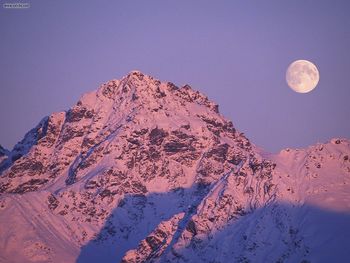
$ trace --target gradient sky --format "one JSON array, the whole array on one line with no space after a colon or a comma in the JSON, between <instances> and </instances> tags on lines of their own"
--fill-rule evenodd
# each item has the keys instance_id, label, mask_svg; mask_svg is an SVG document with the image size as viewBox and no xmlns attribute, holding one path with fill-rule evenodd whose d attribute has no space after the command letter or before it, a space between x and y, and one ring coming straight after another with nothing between
<instances>
[{"instance_id":1,"label":"gradient sky","mask_svg":"<svg viewBox=\"0 0 350 263\"><path fill-rule=\"evenodd\" d=\"M53 112L65 110L74 104L83 93L95 89L102 83L114 78L119 78L136 69L162 80L171 81L178 85L188 84L204 93L219 104L221 113L232 120L237 129L245 133L252 142L270 152L276 152L285 147L303 147L319 142L324 142L334 137L350 137L350 1L312 1L304 0L282 1L152 1L121 0L105 1L27 0L32 6L28 9L4 9L2 5L5 1L1 0L0 15L0 144L10 148L18 141L45 116ZM315 90L307 94L298 94L289 89L285 80L285 72L289 64L296 59L306 59L316 64L320 72L320 82Z\"/></svg>"}]
</instances>

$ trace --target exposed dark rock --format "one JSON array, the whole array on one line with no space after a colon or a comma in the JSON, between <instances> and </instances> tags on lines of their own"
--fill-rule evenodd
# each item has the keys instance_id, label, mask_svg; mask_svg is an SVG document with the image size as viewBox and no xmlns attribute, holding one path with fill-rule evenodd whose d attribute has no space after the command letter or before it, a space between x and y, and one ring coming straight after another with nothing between
<instances>
[{"instance_id":1,"label":"exposed dark rock","mask_svg":"<svg viewBox=\"0 0 350 263\"><path fill-rule=\"evenodd\" d=\"M30 159L25 159L24 161L14 164L11 168L11 172L9 176L12 177L22 176L24 172L28 172L28 174L34 175L34 174L38 175L42 173L44 170L44 165L39 161L34 160Z\"/></svg>"},{"instance_id":2,"label":"exposed dark rock","mask_svg":"<svg viewBox=\"0 0 350 263\"><path fill-rule=\"evenodd\" d=\"M98 182L97 182L93 180L89 180L85 185L84 188L87 189L95 189L101 186L100 185Z\"/></svg>"},{"instance_id":3,"label":"exposed dark rock","mask_svg":"<svg viewBox=\"0 0 350 263\"><path fill-rule=\"evenodd\" d=\"M225 143L226 144L221 144L212 148L207 154L207 158L215 158L213 159L219 162L223 162L226 160L227 154L229 147L229 145Z\"/></svg>"},{"instance_id":4,"label":"exposed dark rock","mask_svg":"<svg viewBox=\"0 0 350 263\"><path fill-rule=\"evenodd\" d=\"M274 185L270 182L265 182L264 185L264 194L266 194L270 193L270 192Z\"/></svg>"},{"instance_id":5,"label":"exposed dark rock","mask_svg":"<svg viewBox=\"0 0 350 263\"><path fill-rule=\"evenodd\" d=\"M223 123L220 122L214 118L210 118L206 116L202 115L198 115L199 118L208 124L218 128L221 127L225 126L223 124Z\"/></svg>"},{"instance_id":6,"label":"exposed dark rock","mask_svg":"<svg viewBox=\"0 0 350 263\"><path fill-rule=\"evenodd\" d=\"M134 101L138 99L140 97L135 93L133 93L132 96L132 101Z\"/></svg>"},{"instance_id":7,"label":"exposed dark rock","mask_svg":"<svg viewBox=\"0 0 350 263\"><path fill-rule=\"evenodd\" d=\"M84 118L92 118L94 115L93 111L91 111L87 109L84 107L74 107L68 111L66 115L66 122L75 122L79 121Z\"/></svg>"},{"instance_id":8,"label":"exposed dark rock","mask_svg":"<svg viewBox=\"0 0 350 263\"><path fill-rule=\"evenodd\" d=\"M158 229L155 234L156 235L149 236L145 239L146 241L153 251L157 250L163 243L163 241L167 236L165 235L167 234L162 231ZM162 237L162 239L158 238L161 237Z\"/></svg>"},{"instance_id":9,"label":"exposed dark rock","mask_svg":"<svg viewBox=\"0 0 350 263\"><path fill-rule=\"evenodd\" d=\"M153 128L149 135L149 137L150 143L155 145L159 145L163 142L164 138L168 136L168 134L165 130L157 128Z\"/></svg>"},{"instance_id":10,"label":"exposed dark rock","mask_svg":"<svg viewBox=\"0 0 350 263\"><path fill-rule=\"evenodd\" d=\"M128 77L131 78L131 77L135 77L139 80L142 81L144 79L145 75L139 71L134 71L130 73Z\"/></svg>"},{"instance_id":11,"label":"exposed dark rock","mask_svg":"<svg viewBox=\"0 0 350 263\"><path fill-rule=\"evenodd\" d=\"M232 164L237 165L241 163L245 158L243 154L240 152L228 151L227 156L227 162L231 163Z\"/></svg>"},{"instance_id":12,"label":"exposed dark rock","mask_svg":"<svg viewBox=\"0 0 350 263\"><path fill-rule=\"evenodd\" d=\"M50 210L54 210L58 207L59 203L59 202L55 196L51 194L48 197L48 206Z\"/></svg>"},{"instance_id":13,"label":"exposed dark rock","mask_svg":"<svg viewBox=\"0 0 350 263\"><path fill-rule=\"evenodd\" d=\"M85 137L84 138L81 146L83 147L81 148L88 149L97 144L95 140L93 138Z\"/></svg>"},{"instance_id":14,"label":"exposed dark rock","mask_svg":"<svg viewBox=\"0 0 350 263\"><path fill-rule=\"evenodd\" d=\"M234 134L236 131L236 130L233 125L232 121L228 121L226 122L225 122L223 126L223 130L227 132L232 133Z\"/></svg>"},{"instance_id":15,"label":"exposed dark rock","mask_svg":"<svg viewBox=\"0 0 350 263\"><path fill-rule=\"evenodd\" d=\"M131 184L131 188L132 186L133 193L139 194L143 194L147 193L147 189L141 182L137 181L132 181Z\"/></svg>"},{"instance_id":16,"label":"exposed dark rock","mask_svg":"<svg viewBox=\"0 0 350 263\"><path fill-rule=\"evenodd\" d=\"M159 151L152 147L149 148L149 153L148 151L150 159L156 161L160 159L161 155L161 153Z\"/></svg>"},{"instance_id":17,"label":"exposed dark rock","mask_svg":"<svg viewBox=\"0 0 350 263\"><path fill-rule=\"evenodd\" d=\"M184 152L190 150L189 144L188 146L187 144L180 142L176 141L172 141L167 143L164 145L164 151L171 154L172 153Z\"/></svg>"},{"instance_id":18,"label":"exposed dark rock","mask_svg":"<svg viewBox=\"0 0 350 263\"><path fill-rule=\"evenodd\" d=\"M188 140L192 141L196 139L195 138L193 135L189 135L179 130L175 130L175 131L170 132L178 138L182 140Z\"/></svg>"},{"instance_id":19,"label":"exposed dark rock","mask_svg":"<svg viewBox=\"0 0 350 263\"><path fill-rule=\"evenodd\" d=\"M84 130L79 129L77 130L69 126L66 126L64 130L62 135L61 136L61 143L64 143L76 137L82 137L84 134Z\"/></svg>"},{"instance_id":20,"label":"exposed dark rock","mask_svg":"<svg viewBox=\"0 0 350 263\"><path fill-rule=\"evenodd\" d=\"M175 91L179 89L174 83L168 82L167 81L167 86L170 91Z\"/></svg>"},{"instance_id":21,"label":"exposed dark rock","mask_svg":"<svg viewBox=\"0 0 350 263\"><path fill-rule=\"evenodd\" d=\"M19 185L18 187L11 191L11 193L23 194L23 193L37 190L39 187L43 185L47 182L48 182L48 179L32 179L28 181Z\"/></svg>"},{"instance_id":22,"label":"exposed dark rock","mask_svg":"<svg viewBox=\"0 0 350 263\"><path fill-rule=\"evenodd\" d=\"M194 220L190 220L187 225L186 228L186 230L193 234L193 236L197 235L197 232L195 224L193 221Z\"/></svg>"},{"instance_id":23,"label":"exposed dark rock","mask_svg":"<svg viewBox=\"0 0 350 263\"><path fill-rule=\"evenodd\" d=\"M244 191L244 193L250 194L254 193L254 189L251 187L247 187Z\"/></svg>"},{"instance_id":24,"label":"exposed dark rock","mask_svg":"<svg viewBox=\"0 0 350 263\"><path fill-rule=\"evenodd\" d=\"M255 159L251 159L249 163L249 167L252 169L253 173L255 173L259 170L261 169L262 165L262 164L258 162L259 161Z\"/></svg>"},{"instance_id":25,"label":"exposed dark rock","mask_svg":"<svg viewBox=\"0 0 350 263\"><path fill-rule=\"evenodd\" d=\"M237 205L235 211L232 213L242 216L246 214L246 212L242 206L243 205Z\"/></svg>"},{"instance_id":26,"label":"exposed dark rock","mask_svg":"<svg viewBox=\"0 0 350 263\"><path fill-rule=\"evenodd\" d=\"M102 190L99 194L103 200L105 197L110 197L116 195L117 193L116 191L112 191L108 189L103 189L105 190Z\"/></svg>"},{"instance_id":27,"label":"exposed dark rock","mask_svg":"<svg viewBox=\"0 0 350 263\"><path fill-rule=\"evenodd\" d=\"M183 128L187 130L189 130L191 126L189 125L191 124L184 124L186 125L182 125L181 128Z\"/></svg>"},{"instance_id":28,"label":"exposed dark rock","mask_svg":"<svg viewBox=\"0 0 350 263\"><path fill-rule=\"evenodd\" d=\"M140 130L135 130L133 133L134 136L137 137L144 135L148 132L148 128L144 128Z\"/></svg>"},{"instance_id":29,"label":"exposed dark rock","mask_svg":"<svg viewBox=\"0 0 350 263\"><path fill-rule=\"evenodd\" d=\"M3 183L5 182L1 182L0 185L0 193L8 192L7 191L10 186L10 183L9 182Z\"/></svg>"},{"instance_id":30,"label":"exposed dark rock","mask_svg":"<svg viewBox=\"0 0 350 263\"><path fill-rule=\"evenodd\" d=\"M113 81L109 81L109 82L103 85L102 90L102 95L106 97L107 98L111 99L115 98L116 94L116 91L118 87L117 82Z\"/></svg>"},{"instance_id":31,"label":"exposed dark rock","mask_svg":"<svg viewBox=\"0 0 350 263\"><path fill-rule=\"evenodd\" d=\"M134 144L138 146L142 143L138 142L140 141L136 139L131 137L132 138L128 138L126 139L129 143Z\"/></svg>"},{"instance_id":32,"label":"exposed dark rock","mask_svg":"<svg viewBox=\"0 0 350 263\"><path fill-rule=\"evenodd\" d=\"M207 123L207 128L217 136L220 136L220 133L226 132L226 133L230 134L231 138L234 138L236 134L236 131L234 127L233 128L233 123L230 121L223 121L223 122L217 119L208 117L203 115L197 115L200 119Z\"/></svg>"},{"instance_id":33,"label":"exposed dark rock","mask_svg":"<svg viewBox=\"0 0 350 263\"><path fill-rule=\"evenodd\" d=\"M155 97L159 99L160 98L162 98L166 96L166 93L165 92L160 90L159 85L156 90Z\"/></svg>"}]
</instances>

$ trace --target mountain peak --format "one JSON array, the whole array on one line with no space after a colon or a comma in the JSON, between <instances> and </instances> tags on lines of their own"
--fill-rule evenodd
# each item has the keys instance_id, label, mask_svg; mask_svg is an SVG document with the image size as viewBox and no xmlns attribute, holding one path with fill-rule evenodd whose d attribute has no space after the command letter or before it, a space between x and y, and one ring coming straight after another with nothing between
<instances>
[{"instance_id":1,"label":"mountain peak","mask_svg":"<svg viewBox=\"0 0 350 263\"><path fill-rule=\"evenodd\" d=\"M133 74L143 74L144 75L141 71L137 70L131 70L128 74L128 75Z\"/></svg>"},{"instance_id":2,"label":"mountain peak","mask_svg":"<svg viewBox=\"0 0 350 263\"><path fill-rule=\"evenodd\" d=\"M272 261L301 261L309 253L317 256L321 250L328 252L334 247L314 250L305 238L310 232L301 228L305 219L295 218L296 212L278 203L288 201L303 205L311 198L315 198L340 209L346 210L349 202L343 198L348 192L350 168L350 147L348 141L337 139L325 147L312 148L264 158L242 133L237 132L232 123L219 114L217 105L203 94L187 85L179 87L170 82L163 82L137 71L133 71L119 80L114 79L102 84L97 90L84 94L76 104L65 112L54 113L46 117L19 142L0 165L0 223L7 224L0 234L1 241L15 236L11 241L0 244L1 258L6 261L25 262L33 261L58 262L112 262L116 261L131 262L235 262L260 262L266 260L266 251L270 251ZM337 246L348 243L336 240ZM333 193L340 195L339 199L333 199ZM327 261L334 261L333 255ZM332 196L327 196L327 188ZM317 198L321 193L325 198Z\"/></svg>"},{"instance_id":3,"label":"mountain peak","mask_svg":"<svg viewBox=\"0 0 350 263\"><path fill-rule=\"evenodd\" d=\"M159 111L160 112L166 109L171 111L175 108L179 109L193 107L189 105L200 105L204 106L211 111L218 113L218 105L208 99L208 97L198 91L196 91L187 84L180 88L170 82L163 82L151 76L144 74L139 71L132 71L120 80L114 79L109 81L101 85L96 91L84 94L76 105L91 108L105 108L109 106L110 108L122 110L125 112L129 111L133 108L139 108L141 107L154 113Z\"/></svg>"},{"instance_id":4,"label":"mountain peak","mask_svg":"<svg viewBox=\"0 0 350 263\"><path fill-rule=\"evenodd\" d=\"M218 106L201 93L194 90L188 85L179 88L171 82L163 82L137 71L133 71L120 80L113 79L103 84L95 91L84 94L74 106L65 112L54 113L42 120L36 128L27 133L24 139L16 145L11 158L1 168L5 174L12 176L20 170L25 174L29 167L31 178L24 176L16 183L14 179L2 190L8 192L21 192L34 191L59 176L65 176L67 185L74 184L80 177L80 171L88 159L94 156L95 149L114 141L117 134L124 134L131 141L138 141L131 134L134 129L136 133L151 132L156 127L165 131L160 134L168 134L164 136L170 140L166 145L164 151L173 153L185 151L192 148L192 136L216 137L225 136L235 139L236 131L231 122L224 119L218 112ZM30 183L32 179L41 182L32 187L24 187L20 185ZM245 143L239 142L242 148L246 148ZM47 172L51 174L50 179L46 178ZM43 159L39 161L39 152ZM98 154L104 159L104 154ZM218 144L220 139L215 139ZM31 179L27 182L24 178Z\"/></svg>"},{"instance_id":5,"label":"mountain peak","mask_svg":"<svg viewBox=\"0 0 350 263\"><path fill-rule=\"evenodd\" d=\"M147 75L142 72L138 70L133 70L131 71L126 75L129 76L134 75L139 76L143 76Z\"/></svg>"}]
</instances>

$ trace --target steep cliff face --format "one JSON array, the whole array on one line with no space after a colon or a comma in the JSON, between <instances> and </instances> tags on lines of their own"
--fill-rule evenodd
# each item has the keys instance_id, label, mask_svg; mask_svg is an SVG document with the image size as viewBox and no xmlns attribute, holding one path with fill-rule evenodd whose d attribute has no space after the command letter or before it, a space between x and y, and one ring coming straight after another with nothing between
<instances>
[{"instance_id":1,"label":"steep cliff face","mask_svg":"<svg viewBox=\"0 0 350 263\"><path fill-rule=\"evenodd\" d=\"M343 196L348 197L349 159L349 142L344 140L322 146L325 150L321 153L314 149L284 152L277 156L262 156L254 145L227 120L219 114L218 106L201 93L186 85L180 88L169 82L162 82L135 70L122 79L107 82L96 91L86 94L68 111L53 114L45 118L18 143L11 152L3 155L0 167L0 221L2 226L0 247L2 260L18 262L97 262L95 260L133 262L185 262L226 262L233 258L238 262L262 259L267 239L285 235L286 240L275 254L276 260L300 259L310 257L310 248L300 240L300 249L295 247L295 240L303 237L288 215L292 212L286 208L290 203L299 204L315 194L316 185L329 181L331 172L336 173L334 184L342 183ZM336 152L333 159L324 153ZM310 190L304 190L306 180ZM314 166L316 161L323 167Z\"/></svg>"}]
</instances>

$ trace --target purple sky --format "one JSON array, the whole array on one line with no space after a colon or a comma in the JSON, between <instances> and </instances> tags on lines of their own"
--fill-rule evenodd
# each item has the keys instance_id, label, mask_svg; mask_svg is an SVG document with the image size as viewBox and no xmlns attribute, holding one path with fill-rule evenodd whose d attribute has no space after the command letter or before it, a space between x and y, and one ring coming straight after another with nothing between
<instances>
[{"instance_id":1,"label":"purple sky","mask_svg":"<svg viewBox=\"0 0 350 263\"><path fill-rule=\"evenodd\" d=\"M0 144L10 148L44 117L52 112L66 110L76 102L82 93L95 89L102 83L114 78L121 78L134 68L163 80L171 81L178 85L188 83L194 88L203 92L219 104L221 113L233 121L235 126L256 144L273 153L285 147L303 147L335 137L350 137L350 1L309 1L305 0L291 1L141 1L132 0L106 1L27 0L32 6L28 9L3 9L1 0L0 15L0 124ZM315 90L307 94L298 94L290 90L285 81L285 71L289 64L296 59L307 59L316 64L320 72L320 83Z\"/></svg>"}]
</instances>

